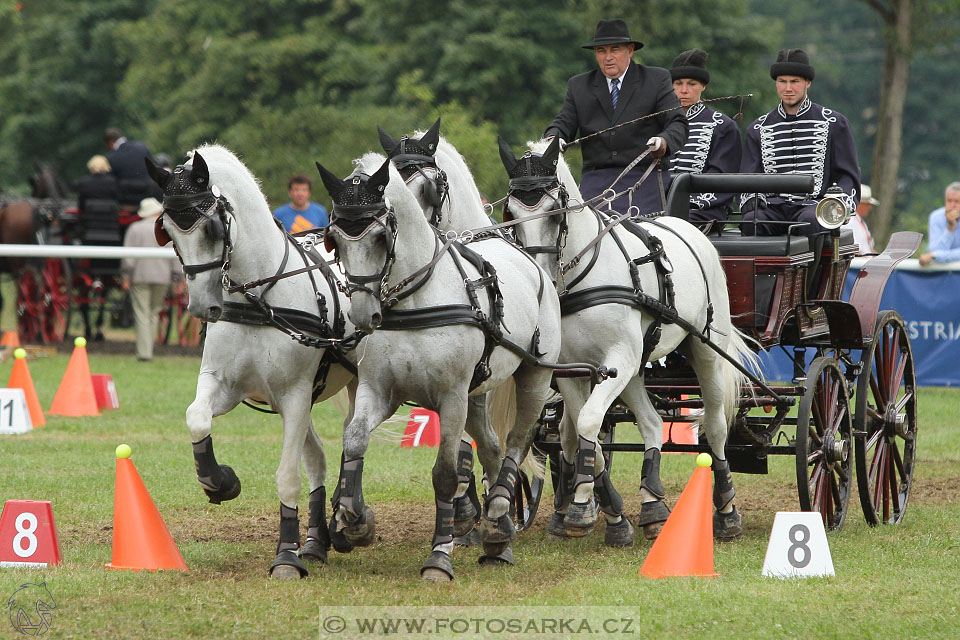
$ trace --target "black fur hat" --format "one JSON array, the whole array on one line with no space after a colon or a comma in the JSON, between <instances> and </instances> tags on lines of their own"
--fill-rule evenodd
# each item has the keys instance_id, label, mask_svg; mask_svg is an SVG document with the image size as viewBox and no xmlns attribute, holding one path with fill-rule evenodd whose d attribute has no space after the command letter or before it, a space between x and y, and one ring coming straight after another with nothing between
<instances>
[{"instance_id":1,"label":"black fur hat","mask_svg":"<svg viewBox=\"0 0 960 640\"><path fill-rule=\"evenodd\" d=\"M771 78L776 80L777 76L786 75L798 76L813 81L815 73L814 67L810 65L808 56L802 49L784 49L779 51L776 63L771 66L770 71Z\"/></svg>"},{"instance_id":2,"label":"black fur hat","mask_svg":"<svg viewBox=\"0 0 960 640\"><path fill-rule=\"evenodd\" d=\"M671 75L673 80L684 78L688 78L700 81L705 85L709 83L710 79L710 75L706 68L706 63L707 53L700 49L693 49L682 52L674 59L671 70Z\"/></svg>"}]
</instances>

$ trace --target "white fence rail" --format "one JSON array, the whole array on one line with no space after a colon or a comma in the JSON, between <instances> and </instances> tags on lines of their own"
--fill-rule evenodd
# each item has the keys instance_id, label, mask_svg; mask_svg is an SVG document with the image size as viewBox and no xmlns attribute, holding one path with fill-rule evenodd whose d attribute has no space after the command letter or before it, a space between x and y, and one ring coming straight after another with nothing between
<instances>
[{"instance_id":1,"label":"white fence rail","mask_svg":"<svg viewBox=\"0 0 960 640\"><path fill-rule=\"evenodd\" d=\"M175 253L172 247L159 247L151 248L77 245L38 245L16 244L0 244L0 257L42 257L75 258L115 259L128 258L175 258Z\"/></svg>"}]
</instances>

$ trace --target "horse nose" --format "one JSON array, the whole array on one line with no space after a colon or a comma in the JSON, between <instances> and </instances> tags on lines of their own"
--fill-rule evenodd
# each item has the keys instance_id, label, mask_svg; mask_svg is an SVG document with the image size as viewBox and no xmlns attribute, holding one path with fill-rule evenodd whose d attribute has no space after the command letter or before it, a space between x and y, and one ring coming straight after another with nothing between
<instances>
[{"instance_id":1,"label":"horse nose","mask_svg":"<svg viewBox=\"0 0 960 640\"><path fill-rule=\"evenodd\" d=\"M370 322L371 328L374 329L378 328L382 323L382 317L380 313L374 313L371 317Z\"/></svg>"},{"instance_id":2,"label":"horse nose","mask_svg":"<svg viewBox=\"0 0 960 640\"><path fill-rule=\"evenodd\" d=\"M214 322L218 321L222 313L222 306L210 306L207 311L207 322Z\"/></svg>"}]
</instances>

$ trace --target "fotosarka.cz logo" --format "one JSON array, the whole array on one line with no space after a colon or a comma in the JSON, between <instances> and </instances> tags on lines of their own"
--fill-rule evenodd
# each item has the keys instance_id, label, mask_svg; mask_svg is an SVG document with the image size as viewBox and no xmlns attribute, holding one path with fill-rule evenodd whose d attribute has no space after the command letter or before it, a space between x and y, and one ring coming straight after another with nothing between
<instances>
[{"instance_id":1,"label":"fotosarka.cz logo","mask_svg":"<svg viewBox=\"0 0 960 640\"><path fill-rule=\"evenodd\" d=\"M36 637L46 634L50 629L53 616L52 612L57 606L44 581L39 584L24 583L7 598L8 614L11 625L20 634Z\"/></svg>"}]
</instances>

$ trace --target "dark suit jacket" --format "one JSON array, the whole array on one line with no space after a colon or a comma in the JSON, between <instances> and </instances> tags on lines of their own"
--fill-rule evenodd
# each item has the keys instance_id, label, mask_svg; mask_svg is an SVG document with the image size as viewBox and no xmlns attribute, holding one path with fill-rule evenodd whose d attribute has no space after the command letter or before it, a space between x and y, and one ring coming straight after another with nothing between
<instances>
[{"instance_id":1,"label":"dark suit jacket","mask_svg":"<svg viewBox=\"0 0 960 640\"><path fill-rule=\"evenodd\" d=\"M87 200L99 199L100 200L111 200L116 201L118 198L118 191L117 182L113 175L105 173L99 173L95 174L89 174L82 179L77 183L76 188L79 209L83 214Z\"/></svg>"},{"instance_id":2,"label":"dark suit jacket","mask_svg":"<svg viewBox=\"0 0 960 640\"><path fill-rule=\"evenodd\" d=\"M148 175L144 159L152 154L144 143L137 141L127 141L118 148L109 152L106 157L110 164L112 173L116 178L118 183L120 204L129 207L135 207L144 198L156 195L158 190L156 185Z\"/></svg>"},{"instance_id":3,"label":"dark suit jacket","mask_svg":"<svg viewBox=\"0 0 960 640\"><path fill-rule=\"evenodd\" d=\"M562 108L546 131L545 136L556 135L568 141L650 114L675 107L672 111L619 128L581 142L583 158L583 171L626 166L644 150L647 140L653 136L663 137L667 143L667 153L674 153L686 143L688 130L687 120L673 89L671 75L666 69L641 65L631 62L624 77L616 111L614 111L605 75L598 68L570 78ZM639 166L649 164L649 159Z\"/></svg>"}]
</instances>

